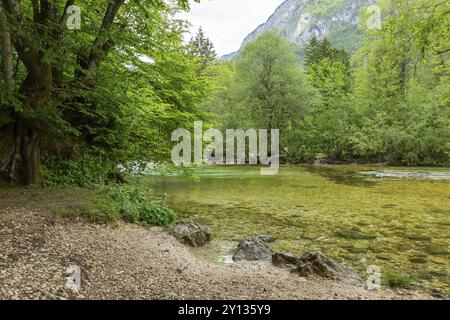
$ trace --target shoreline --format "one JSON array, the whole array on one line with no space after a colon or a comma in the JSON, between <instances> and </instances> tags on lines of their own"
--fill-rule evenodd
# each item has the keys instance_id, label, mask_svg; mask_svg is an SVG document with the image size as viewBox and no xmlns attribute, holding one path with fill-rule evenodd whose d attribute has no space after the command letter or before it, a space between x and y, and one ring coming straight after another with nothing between
<instances>
[{"instance_id":1,"label":"shoreline","mask_svg":"<svg viewBox=\"0 0 450 320\"><path fill-rule=\"evenodd\" d=\"M264 263L242 263L230 265L221 265L202 260L190 249L179 243L163 229L156 227L149 229L121 222L116 225L91 224L79 219L65 219L49 213L48 206L29 205L11 206L0 209L0 244L3 249L0 258L0 299L175 299L179 300L192 299L276 299L301 300L324 299L435 299L429 295L411 290L391 290L371 291L342 283L316 278L304 279L283 270ZM66 288L67 268L73 265L79 266L81 271L81 289L78 294Z\"/></svg>"}]
</instances>

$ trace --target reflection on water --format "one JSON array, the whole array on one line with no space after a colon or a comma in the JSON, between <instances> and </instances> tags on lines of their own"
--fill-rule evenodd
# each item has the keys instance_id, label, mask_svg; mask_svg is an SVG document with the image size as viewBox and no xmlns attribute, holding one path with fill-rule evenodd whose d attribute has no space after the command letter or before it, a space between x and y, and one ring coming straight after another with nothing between
<instances>
[{"instance_id":1,"label":"reflection on water","mask_svg":"<svg viewBox=\"0 0 450 320\"><path fill-rule=\"evenodd\" d=\"M168 195L173 204L187 213L190 218L212 226L215 237L212 253L221 260L227 260L236 239L259 234L269 234L279 239L271 246L278 251L286 251L299 255L308 250L319 250L349 265L363 275L368 265L379 265L384 273L393 272L404 272L416 275L425 285L450 291L449 269L450 223L450 180L384 179L357 174L360 171L376 171L380 169L335 167L316 168L291 166L281 168L279 176L260 176L258 167L231 167L205 168L197 172L199 179L195 181L181 177L149 177L153 188L159 193ZM414 168L407 171L414 172Z\"/></svg>"},{"instance_id":2,"label":"reflection on water","mask_svg":"<svg viewBox=\"0 0 450 320\"><path fill-rule=\"evenodd\" d=\"M425 172L421 171L417 172L395 171L363 171L359 174L373 176L380 178L404 178L402 179L409 178L424 179L435 180L450 180L450 172Z\"/></svg>"}]
</instances>

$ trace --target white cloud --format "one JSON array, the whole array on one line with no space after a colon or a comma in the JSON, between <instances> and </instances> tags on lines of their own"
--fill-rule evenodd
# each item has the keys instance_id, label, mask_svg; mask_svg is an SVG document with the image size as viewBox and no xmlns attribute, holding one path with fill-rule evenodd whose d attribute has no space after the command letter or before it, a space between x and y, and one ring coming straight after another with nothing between
<instances>
[{"instance_id":1,"label":"white cloud","mask_svg":"<svg viewBox=\"0 0 450 320\"><path fill-rule=\"evenodd\" d=\"M212 40L219 55L223 55L238 50L244 38L258 26L266 21L275 10L284 0L202 0L201 3L192 3L190 13L184 13L180 16L192 23L191 33L195 34L199 27L201 26L208 37Z\"/></svg>"}]
</instances>

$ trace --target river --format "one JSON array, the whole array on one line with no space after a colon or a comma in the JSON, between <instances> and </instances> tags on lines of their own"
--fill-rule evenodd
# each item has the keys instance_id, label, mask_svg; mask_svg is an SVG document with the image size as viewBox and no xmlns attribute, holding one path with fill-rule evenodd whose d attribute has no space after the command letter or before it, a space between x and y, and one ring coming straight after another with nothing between
<instances>
[{"instance_id":1,"label":"river","mask_svg":"<svg viewBox=\"0 0 450 320\"><path fill-rule=\"evenodd\" d=\"M272 245L274 250L300 255L306 251L319 250L364 274L370 265L380 266L383 274L400 273L412 275L420 285L450 292L450 264L449 260L450 234L450 169L390 168L351 166L283 166L277 176L261 176L258 167L241 166L237 167L206 167L195 171L195 179L183 177L148 177L151 186L158 194L167 196L174 206L182 210L188 218L211 226L215 237L213 242L206 250L207 256L220 262L228 263L237 240L253 235L271 235L278 239Z\"/></svg>"}]
</instances>

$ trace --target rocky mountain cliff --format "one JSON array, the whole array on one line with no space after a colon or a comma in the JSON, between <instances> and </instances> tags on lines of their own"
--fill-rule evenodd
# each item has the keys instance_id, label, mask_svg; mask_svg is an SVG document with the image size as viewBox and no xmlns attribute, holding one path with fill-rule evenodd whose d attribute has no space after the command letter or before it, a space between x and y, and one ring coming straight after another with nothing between
<instances>
[{"instance_id":1,"label":"rocky mountain cliff","mask_svg":"<svg viewBox=\"0 0 450 320\"><path fill-rule=\"evenodd\" d=\"M359 20L358 11L362 6L371 4L375 0L287 0L279 6L271 17L263 24L246 37L242 44L241 49L248 43L264 32L271 30L276 30L288 40L302 47L314 36L320 39L326 36L329 37L334 44L343 46L347 49L351 51L357 48L361 36L361 32L357 26ZM224 60L233 60L239 53L239 51L221 57Z\"/></svg>"}]
</instances>

